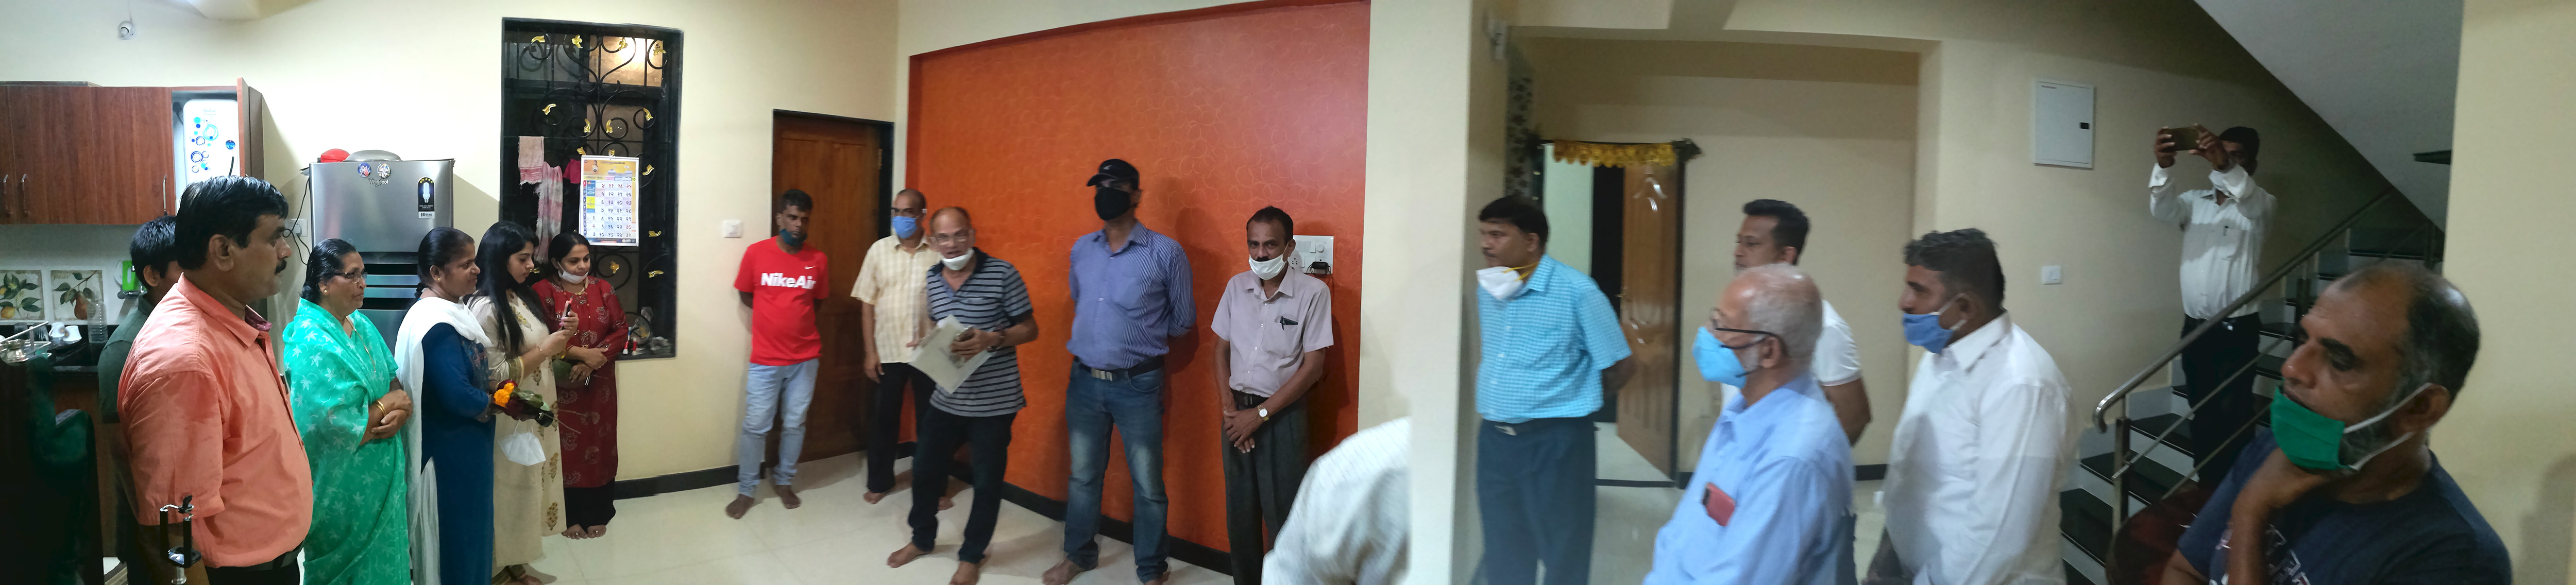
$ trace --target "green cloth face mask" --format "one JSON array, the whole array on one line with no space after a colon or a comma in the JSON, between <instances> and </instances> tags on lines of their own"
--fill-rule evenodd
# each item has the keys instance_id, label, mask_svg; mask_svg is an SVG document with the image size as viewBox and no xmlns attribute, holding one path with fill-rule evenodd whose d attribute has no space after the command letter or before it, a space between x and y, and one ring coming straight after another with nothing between
<instances>
[{"instance_id":1,"label":"green cloth face mask","mask_svg":"<svg viewBox=\"0 0 2576 585\"><path fill-rule=\"evenodd\" d=\"M2345 437L2385 419L2433 385L2425 382L2389 409L2358 423L2347 425L2340 421L2315 412L2289 398L2285 390L2276 387L2270 411L2271 423L2277 443L2288 460L2299 467L2310 471L2327 472L2359 469L2371 459L2409 438L2413 433L2398 437L2348 463L2342 461Z\"/></svg>"}]
</instances>

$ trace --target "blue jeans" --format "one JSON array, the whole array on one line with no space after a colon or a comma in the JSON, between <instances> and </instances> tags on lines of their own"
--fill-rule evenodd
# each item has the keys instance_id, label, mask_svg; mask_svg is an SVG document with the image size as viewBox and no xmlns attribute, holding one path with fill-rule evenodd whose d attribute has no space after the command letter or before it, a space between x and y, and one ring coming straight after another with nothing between
<instances>
[{"instance_id":1,"label":"blue jeans","mask_svg":"<svg viewBox=\"0 0 2576 585\"><path fill-rule=\"evenodd\" d=\"M812 398L819 360L809 360L795 364L782 366L750 364L747 375L744 420L737 440L738 494L750 496L759 483L760 466L763 461L767 435L771 432L773 419L783 418L779 450L779 461L775 467L775 485L791 485L804 438L806 414Z\"/></svg>"},{"instance_id":2,"label":"blue jeans","mask_svg":"<svg viewBox=\"0 0 2576 585\"><path fill-rule=\"evenodd\" d=\"M1165 540L1168 499L1162 478L1164 372L1160 369L1106 380L1093 377L1088 368L1074 363L1066 395L1065 419L1068 426L1071 468L1067 498L1065 552L1068 559L1087 570L1098 565L1098 546L1094 538L1098 530L1111 427L1123 437L1126 458L1133 483L1134 511L1132 541L1140 581L1149 581L1167 572Z\"/></svg>"}]
</instances>

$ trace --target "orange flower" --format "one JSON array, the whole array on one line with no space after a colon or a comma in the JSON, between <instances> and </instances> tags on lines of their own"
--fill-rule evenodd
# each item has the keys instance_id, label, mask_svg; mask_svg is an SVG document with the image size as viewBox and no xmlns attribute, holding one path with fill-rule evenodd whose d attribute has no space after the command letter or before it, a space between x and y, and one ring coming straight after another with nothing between
<instances>
[{"instance_id":1,"label":"orange flower","mask_svg":"<svg viewBox=\"0 0 2576 585\"><path fill-rule=\"evenodd\" d=\"M506 382L499 388L494 391L492 395L492 404L496 406L506 406L509 399L516 391L515 380Z\"/></svg>"}]
</instances>

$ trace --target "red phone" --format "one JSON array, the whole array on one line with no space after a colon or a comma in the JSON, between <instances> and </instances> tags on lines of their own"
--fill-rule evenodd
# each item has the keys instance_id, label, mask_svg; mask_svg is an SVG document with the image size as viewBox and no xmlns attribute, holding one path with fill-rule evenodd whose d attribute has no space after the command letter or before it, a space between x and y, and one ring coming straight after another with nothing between
<instances>
[{"instance_id":1,"label":"red phone","mask_svg":"<svg viewBox=\"0 0 2576 585\"><path fill-rule=\"evenodd\" d=\"M1721 489L1713 483L1706 483L1701 500L1708 516L1721 526L1726 526L1729 522L1736 505L1735 501Z\"/></svg>"}]
</instances>

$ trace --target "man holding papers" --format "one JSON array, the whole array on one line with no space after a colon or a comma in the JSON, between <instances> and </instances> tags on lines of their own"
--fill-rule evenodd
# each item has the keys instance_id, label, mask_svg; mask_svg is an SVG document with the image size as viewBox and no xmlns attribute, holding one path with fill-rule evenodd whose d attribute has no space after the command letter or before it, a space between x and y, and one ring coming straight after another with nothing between
<instances>
[{"instance_id":1,"label":"man holding papers","mask_svg":"<svg viewBox=\"0 0 2576 585\"><path fill-rule=\"evenodd\" d=\"M960 207L938 209L930 219L929 242L942 261L925 273L926 310L918 329L926 335L910 344L919 349L915 365L937 360L979 365L957 385L938 384L919 420L910 524L914 531L912 542L889 555L888 567L899 567L932 551L938 534L937 501L944 495L950 457L962 442L972 450L974 493L959 555L960 565L950 583L975 584L996 522L1013 421L1025 404L1015 346L1035 339L1038 333L1025 283L1013 265L976 249L970 215ZM940 321L952 320L965 328L955 334L929 335Z\"/></svg>"}]
</instances>

